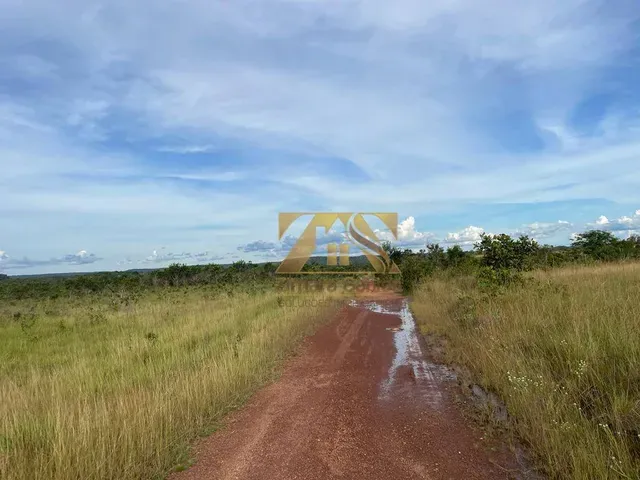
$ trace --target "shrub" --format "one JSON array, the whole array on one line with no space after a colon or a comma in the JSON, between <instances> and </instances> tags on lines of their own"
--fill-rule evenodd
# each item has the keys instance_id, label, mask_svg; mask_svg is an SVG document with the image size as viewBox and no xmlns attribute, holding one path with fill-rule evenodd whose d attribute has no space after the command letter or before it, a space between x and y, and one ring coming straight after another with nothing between
<instances>
[{"instance_id":1,"label":"shrub","mask_svg":"<svg viewBox=\"0 0 640 480\"><path fill-rule=\"evenodd\" d=\"M524 234L516 240L505 234L494 235L496 236L482 234L480 242L476 243L475 248L478 253L482 254L482 265L497 271L505 269L509 270L522 271L531 269L533 265L533 259L539 248L538 243Z\"/></svg>"},{"instance_id":2,"label":"shrub","mask_svg":"<svg viewBox=\"0 0 640 480\"><path fill-rule=\"evenodd\" d=\"M424 257L416 255L411 255L404 258L400 268L401 270L401 283L402 289L405 294L410 294L426 275L428 271Z\"/></svg>"}]
</instances>

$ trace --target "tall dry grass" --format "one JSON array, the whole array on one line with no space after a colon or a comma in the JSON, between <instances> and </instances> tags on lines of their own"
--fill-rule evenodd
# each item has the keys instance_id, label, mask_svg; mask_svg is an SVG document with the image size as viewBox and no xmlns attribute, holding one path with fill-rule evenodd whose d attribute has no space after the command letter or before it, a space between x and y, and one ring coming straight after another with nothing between
<instances>
[{"instance_id":1,"label":"tall dry grass","mask_svg":"<svg viewBox=\"0 0 640 480\"><path fill-rule=\"evenodd\" d=\"M167 290L160 294L149 294L131 305L115 309L97 299L92 301L60 300L46 303L35 308L19 304L4 308L0 329L0 477L7 480L64 479L109 479L162 478L174 465L188 460L188 444L199 435L208 432L225 413L242 403L259 386L273 377L279 364L301 337L329 315L336 305L287 303L276 293L246 294L209 294L200 290Z\"/></svg>"},{"instance_id":2,"label":"tall dry grass","mask_svg":"<svg viewBox=\"0 0 640 480\"><path fill-rule=\"evenodd\" d=\"M547 272L536 272L526 284L497 296L484 295L476 289L472 279L433 280L423 285L414 296L413 308L423 331L439 333L447 338L447 353L449 361L467 366L482 386L497 393L506 402L513 428L530 447L551 478L595 479L640 479L640 264L627 264L563 269Z\"/></svg>"}]
</instances>

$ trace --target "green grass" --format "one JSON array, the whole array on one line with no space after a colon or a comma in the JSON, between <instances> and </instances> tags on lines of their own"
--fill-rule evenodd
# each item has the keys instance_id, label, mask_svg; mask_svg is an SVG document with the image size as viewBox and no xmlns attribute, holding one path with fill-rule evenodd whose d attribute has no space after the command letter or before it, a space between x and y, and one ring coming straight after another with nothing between
<instances>
[{"instance_id":1,"label":"green grass","mask_svg":"<svg viewBox=\"0 0 640 480\"><path fill-rule=\"evenodd\" d=\"M466 366L479 383L498 394L506 403L514 430L531 448L539 463L551 478L595 479L640 478L640 264L623 264L593 267L578 267L535 273L526 284L496 296L485 295L477 289L472 278L430 280L419 288L413 300L413 309L423 332L440 334L445 337L448 361Z\"/></svg>"},{"instance_id":2,"label":"green grass","mask_svg":"<svg viewBox=\"0 0 640 480\"><path fill-rule=\"evenodd\" d=\"M47 301L36 305L18 302L0 307L0 479L108 479L163 478L172 467L188 462L188 445L199 435L210 432L225 414L242 403L261 385L273 378L282 361L302 337L330 315L331 306L294 307L282 302L282 295L275 293L211 293L204 289L166 289L148 293L131 303L118 303L106 297Z\"/></svg>"}]
</instances>

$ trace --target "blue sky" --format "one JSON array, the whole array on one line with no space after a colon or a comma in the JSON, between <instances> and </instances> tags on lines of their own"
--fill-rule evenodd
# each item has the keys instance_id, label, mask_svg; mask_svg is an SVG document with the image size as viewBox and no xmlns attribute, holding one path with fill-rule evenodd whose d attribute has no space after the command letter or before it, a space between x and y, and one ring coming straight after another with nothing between
<instances>
[{"instance_id":1,"label":"blue sky","mask_svg":"<svg viewBox=\"0 0 640 480\"><path fill-rule=\"evenodd\" d=\"M157 267L176 261L194 263L275 258L283 248L276 240L278 211L398 211L403 245L422 245L426 240L470 246L481 232L531 233L544 243L567 243L572 233L596 226L625 235L640 229L640 37L640 6L636 0L515 2L504 0L453 1L381 0L255 0L62 2L0 0L0 270L13 274Z\"/></svg>"}]
</instances>

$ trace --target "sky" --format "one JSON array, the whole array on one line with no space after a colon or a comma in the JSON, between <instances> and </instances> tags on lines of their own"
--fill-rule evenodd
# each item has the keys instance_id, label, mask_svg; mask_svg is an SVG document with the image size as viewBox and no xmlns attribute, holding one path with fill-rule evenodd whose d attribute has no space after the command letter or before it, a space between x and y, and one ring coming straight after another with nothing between
<instances>
[{"instance_id":1,"label":"sky","mask_svg":"<svg viewBox=\"0 0 640 480\"><path fill-rule=\"evenodd\" d=\"M157 268L177 261L187 264L275 259L285 253L293 236L278 240L278 212L398 212L400 245L419 247L428 241L470 247L482 232L532 235L542 243L567 244L573 233L596 227L624 236L640 231L640 6L636 0L589 1L435 0L248 0L90 1L0 0L0 271L12 274Z\"/></svg>"}]
</instances>

